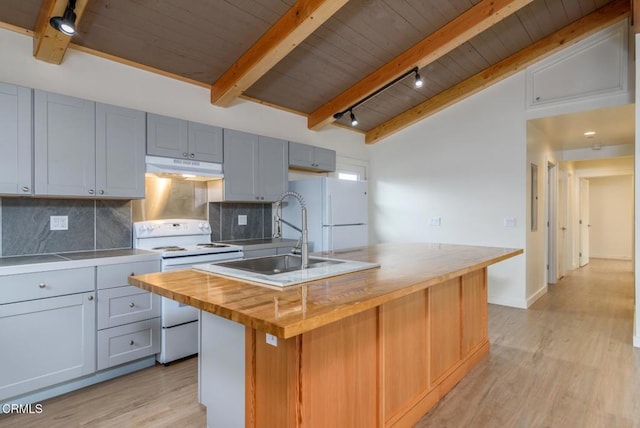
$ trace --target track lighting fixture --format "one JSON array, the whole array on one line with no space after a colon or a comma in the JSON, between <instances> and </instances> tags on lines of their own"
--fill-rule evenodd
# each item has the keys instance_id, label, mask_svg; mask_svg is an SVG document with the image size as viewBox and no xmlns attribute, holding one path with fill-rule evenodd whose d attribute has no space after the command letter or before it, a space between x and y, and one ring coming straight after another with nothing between
<instances>
[{"instance_id":1,"label":"track lighting fixture","mask_svg":"<svg viewBox=\"0 0 640 428\"><path fill-rule=\"evenodd\" d=\"M63 15L50 18L50 23L52 27L66 35L70 36L74 35L76 31L75 27L76 15L74 10L76 5L76 0L69 0L68 4Z\"/></svg>"},{"instance_id":2,"label":"track lighting fixture","mask_svg":"<svg viewBox=\"0 0 640 428\"><path fill-rule=\"evenodd\" d=\"M335 120L341 119L346 113L350 113L351 125L355 127L359 123L354 114L352 110L385 90L396 83L405 78L411 74L415 74L415 80L414 84L417 89L423 86L423 81L418 71L419 71L418 67L415 67L410 70L404 73L385 85L381 87L375 91L346 109L340 112L336 112L333 116Z\"/></svg>"},{"instance_id":3,"label":"track lighting fixture","mask_svg":"<svg viewBox=\"0 0 640 428\"><path fill-rule=\"evenodd\" d=\"M415 80L414 84L416 88L421 88L423 85L423 81L419 73L417 68L415 68Z\"/></svg>"}]
</instances>

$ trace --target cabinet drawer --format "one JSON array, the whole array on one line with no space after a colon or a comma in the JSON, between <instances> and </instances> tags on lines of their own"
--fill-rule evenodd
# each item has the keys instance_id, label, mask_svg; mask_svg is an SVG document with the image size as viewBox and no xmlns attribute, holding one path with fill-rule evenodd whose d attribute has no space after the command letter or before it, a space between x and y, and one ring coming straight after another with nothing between
<instances>
[{"instance_id":1,"label":"cabinet drawer","mask_svg":"<svg viewBox=\"0 0 640 428\"><path fill-rule=\"evenodd\" d=\"M160 352L160 331L161 327L160 318L153 319L134 323L98 331L97 336L97 349L98 353L97 362L97 368L100 370L118 365L141 358L155 354Z\"/></svg>"},{"instance_id":2,"label":"cabinet drawer","mask_svg":"<svg viewBox=\"0 0 640 428\"><path fill-rule=\"evenodd\" d=\"M100 266L97 267L97 288L100 289L124 286L128 285L127 280L128 276L153 272L159 272L161 269L159 260L155 261L150 261L126 263L110 265Z\"/></svg>"},{"instance_id":3,"label":"cabinet drawer","mask_svg":"<svg viewBox=\"0 0 640 428\"><path fill-rule=\"evenodd\" d=\"M0 276L0 304L31 300L84 292L95 290L95 276L93 267L83 268L73 269L13 275L4 276Z\"/></svg>"},{"instance_id":4,"label":"cabinet drawer","mask_svg":"<svg viewBox=\"0 0 640 428\"><path fill-rule=\"evenodd\" d=\"M149 292L133 286L126 286L98 291L98 328L99 330L148 319L160 316L160 297Z\"/></svg>"}]
</instances>

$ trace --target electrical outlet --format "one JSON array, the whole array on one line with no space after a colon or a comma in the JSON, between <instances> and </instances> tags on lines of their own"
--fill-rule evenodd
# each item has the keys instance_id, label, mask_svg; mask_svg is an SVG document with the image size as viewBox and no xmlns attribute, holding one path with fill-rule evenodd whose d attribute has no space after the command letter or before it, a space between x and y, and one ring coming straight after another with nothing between
<instances>
[{"instance_id":1,"label":"electrical outlet","mask_svg":"<svg viewBox=\"0 0 640 428\"><path fill-rule=\"evenodd\" d=\"M441 224L441 217L433 217L431 218L430 219L430 225L433 226L440 226Z\"/></svg>"},{"instance_id":2,"label":"electrical outlet","mask_svg":"<svg viewBox=\"0 0 640 428\"><path fill-rule=\"evenodd\" d=\"M50 216L50 230L68 230L68 216Z\"/></svg>"},{"instance_id":3,"label":"electrical outlet","mask_svg":"<svg viewBox=\"0 0 640 428\"><path fill-rule=\"evenodd\" d=\"M247 225L247 215L238 215L238 225Z\"/></svg>"},{"instance_id":4,"label":"electrical outlet","mask_svg":"<svg viewBox=\"0 0 640 428\"><path fill-rule=\"evenodd\" d=\"M504 227L515 228L516 226L516 218L510 217L505 217L504 220Z\"/></svg>"},{"instance_id":5,"label":"electrical outlet","mask_svg":"<svg viewBox=\"0 0 640 428\"><path fill-rule=\"evenodd\" d=\"M267 333L266 336L266 343L272 346L277 347L277 337L273 335Z\"/></svg>"}]
</instances>

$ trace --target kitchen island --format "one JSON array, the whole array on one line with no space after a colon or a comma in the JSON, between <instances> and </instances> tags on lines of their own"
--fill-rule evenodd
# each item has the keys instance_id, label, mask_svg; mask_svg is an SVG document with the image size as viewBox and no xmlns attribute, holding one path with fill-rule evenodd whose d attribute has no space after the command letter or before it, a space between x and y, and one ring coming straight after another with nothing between
<instances>
[{"instance_id":1,"label":"kitchen island","mask_svg":"<svg viewBox=\"0 0 640 428\"><path fill-rule=\"evenodd\" d=\"M522 250L501 248L418 243L414 244L385 244L321 254L329 257L379 263L381 267L280 289L275 289L194 270L187 270L132 276L129 283L202 310L200 369L201 402L207 406L209 426L286 427L303 426L410 426L422 416L489 352L487 329L487 269L490 265L521 254Z\"/></svg>"}]
</instances>

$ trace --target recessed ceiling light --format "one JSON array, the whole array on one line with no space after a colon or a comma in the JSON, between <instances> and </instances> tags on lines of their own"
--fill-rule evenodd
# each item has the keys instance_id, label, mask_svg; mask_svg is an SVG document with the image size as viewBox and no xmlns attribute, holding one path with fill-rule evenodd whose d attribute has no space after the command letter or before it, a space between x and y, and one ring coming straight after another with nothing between
<instances>
[{"instance_id":1,"label":"recessed ceiling light","mask_svg":"<svg viewBox=\"0 0 640 428\"><path fill-rule=\"evenodd\" d=\"M587 137L596 135L596 132L594 131L588 131L584 133L584 136L588 136Z\"/></svg>"}]
</instances>

